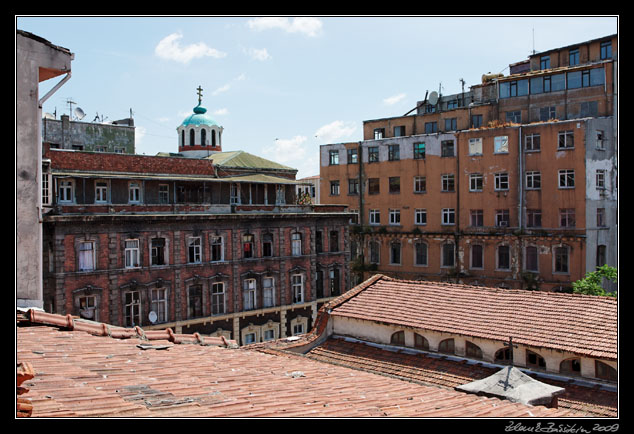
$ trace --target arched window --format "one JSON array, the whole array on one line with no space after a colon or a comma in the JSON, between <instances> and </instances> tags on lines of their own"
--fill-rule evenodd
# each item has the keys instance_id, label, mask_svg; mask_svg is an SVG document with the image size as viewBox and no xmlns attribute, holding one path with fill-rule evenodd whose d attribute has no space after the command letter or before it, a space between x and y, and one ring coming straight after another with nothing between
<instances>
[{"instance_id":1,"label":"arched window","mask_svg":"<svg viewBox=\"0 0 634 434\"><path fill-rule=\"evenodd\" d=\"M447 339L440 342L438 348L438 352L450 354L454 354L455 353L455 349L454 338L449 338L451 339Z\"/></svg>"},{"instance_id":2,"label":"arched window","mask_svg":"<svg viewBox=\"0 0 634 434\"><path fill-rule=\"evenodd\" d=\"M405 345L405 338L404 331L398 331L400 332L396 332L391 335L390 343L394 345Z\"/></svg>"},{"instance_id":3,"label":"arched window","mask_svg":"<svg viewBox=\"0 0 634 434\"><path fill-rule=\"evenodd\" d=\"M495 353L494 359L495 363L503 364L507 364L510 363L511 355L510 357L510 352L509 348L502 348Z\"/></svg>"},{"instance_id":4,"label":"arched window","mask_svg":"<svg viewBox=\"0 0 634 434\"><path fill-rule=\"evenodd\" d=\"M595 376L598 378L613 381L617 381L618 378L616 369L609 365L605 363L595 360Z\"/></svg>"},{"instance_id":5,"label":"arched window","mask_svg":"<svg viewBox=\"0 0 634 434\"><path fill-rule=\"evenodd\" d=\"M183 129L181 132L181 146L185 146L185 132Z\"/></svg>"},{"instance_id":6,"label":"arched window","mask_svg":"<svg viewBox=\"0 0 634 434\"><path fill-rule=\"evenodd\" d=\"M546 368L546 364L544 358L538 354L532 351L528 350L526 350L526 363L527 367L532 368L544 369Z\"/></svg>"},{"instance_id":7,"label":"arched window","mask_svg":"<svg viewBox=\"0 0 634 434\"><path fill-rule=\"evenodd\" d=\"M190 146L194 146L195 144L195 133L194 129L190 129Z\"/></svg>"},{"instance_id":8,"label":"arched window","mask_svg":"<svg viewBox=\"0 0 634 434\"><path fill-rule=\"evenodd\" d=\"M482 359L483 355L482 351L480 347L472 343L473 342L466 341L466 356L471 358Z\"/></svg>"},{"instance_id":9,"label":"arched window","mask_svg":"<svg viewBox=\"0 0 634 434\"><path fill-rule=\"evenodd\" d=\"M214 147L216 146L216 134L215 130L211 130L211 146Z\"/></svg>"},{"instance_id":10,"label":"arched window","mask_svg":"<svg viewBox=\"0 0 634 434\"><path fill-rule=\"evenodd\" d=\"M424 350L429 350L429 343L427 339L421 335L420 335L416 333L414 335L414 344L415 348L421 349Z\"/></svg>"},{"instance_id":11,"label":"arched window","mask_svg":"<svg viewBox=\"0 0 634 434\"><path fill-rule=\"evenodd\" d=\"M206 146L206 131L207 130L203 129L201 131L201 144L202 146Z\"/></svg>"},{"instance_id":12,"label":"arched window","mask_svg":"<svg viewBox=\"0 0 634 434\"><path fill-rule=\"evenodd\" d=\"M571 375L580 375L581 370L580 361L579 357L565 360L560 363L560 373Z\"/></svg>"}]
</instances>

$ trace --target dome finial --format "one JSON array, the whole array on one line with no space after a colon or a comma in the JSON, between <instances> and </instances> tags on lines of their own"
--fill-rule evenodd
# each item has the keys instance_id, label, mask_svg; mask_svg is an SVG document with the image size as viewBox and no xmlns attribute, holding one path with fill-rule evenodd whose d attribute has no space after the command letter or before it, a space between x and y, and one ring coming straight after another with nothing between
<instances>
[{"instance_id":1,"label":"dome finial","mask_svg":"<svg viewBox=\"0 0 634 434\"><path fill-rule=\"evenodd\" d=\"M199 85L198 89L197 87L198 99L199 105L201 104L202 96L202 90L203 90L201 86Z\"/></svg>"}]
</instances>

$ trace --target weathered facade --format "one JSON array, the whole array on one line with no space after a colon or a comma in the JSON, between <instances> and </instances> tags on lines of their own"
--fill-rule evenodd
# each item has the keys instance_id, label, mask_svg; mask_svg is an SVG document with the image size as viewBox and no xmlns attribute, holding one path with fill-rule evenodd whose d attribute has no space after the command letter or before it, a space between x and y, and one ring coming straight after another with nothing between
<instances>
[{"instance_id":1,"label":"weathered facade","mask_svg":"<svg viewBox=\"0 0 634 434\"><path fill-rule=\"evenodd\" d=\"M358 217L352 229L354 266L358 280L375 271L410 279L454 280L491 286L568 291L572 283L602 264L617 265L617 215L616 57L616 35L531 56L529 60L512 66L510 76L483 76L483 81L466 93L419 102L415 115L365 121L363 142L321 145L321 203L346 204Z\"/></svg>"}]
</instances>

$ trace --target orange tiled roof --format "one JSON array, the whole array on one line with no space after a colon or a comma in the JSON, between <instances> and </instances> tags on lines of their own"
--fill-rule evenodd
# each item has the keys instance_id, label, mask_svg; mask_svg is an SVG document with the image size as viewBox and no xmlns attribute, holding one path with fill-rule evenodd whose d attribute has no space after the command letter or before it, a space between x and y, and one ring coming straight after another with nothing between
<instances>
[{"instance_id":1,"label":"orange tiled roof","mask_svg":"<svg viewBox=\"0 0 634 434\"><path fill-rule=\"evenodd\" d=\"M459 284L399 280L381 275L377 275L330 303L331 315L369 321L387 323L405 327L505 341L512 335L514 343L540 348L565 351L585 356L613 360L617 360L617 302L615 298L546 292L479 287Z\"/></svg>"},{"instance_id":2,"label":"orange tiled roof","mask_svg":"<svg viewBox=\"0 0 634 434\"><path fill-rule=\"evenodd\" d=\"M50 326L22 320L17 328L17 362L31 364L34 376L22 383L29 390L24 396L32 401L32 417L290 417L368 417L385 416L414 417L577 417L582 415L568 410L523 405L410 382L315 361L299 355L276 354L212 345L170 345L168 340L156 340L149 346L137 333L121 338L68 328L64 325ZM56 318L49 317L45 322L50 323Z\"/></svg>"}]
</instances>

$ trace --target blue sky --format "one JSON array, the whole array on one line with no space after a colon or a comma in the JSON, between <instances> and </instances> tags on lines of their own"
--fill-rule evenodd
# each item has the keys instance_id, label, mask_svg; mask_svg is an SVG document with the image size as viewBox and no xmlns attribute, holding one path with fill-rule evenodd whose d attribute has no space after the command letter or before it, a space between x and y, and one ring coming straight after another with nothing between
<instances>
[{"instance_id":1,"label":"blue sky","mask_svg":"<svg viewBox=\"0 0 634 434\"><path fill-rule=\"evenodd\" d=\"M223 151L242 150L297 168L298 178L319 174L318 145L362 140L362 121L403 115L414 107L429 89L448 94L461 92L460 78L465 80L465 90L480 82L482 74L492 72L508 73L508 65L526 59L529 54L617 33L618 17L533 17L527 16L481 17L332 17L325 16L281 17L234 16L230 17L101 17L81 16L60 17L16 16L16 28L31 32L73 52L72 77L44 104L43 112L69 113L69 98L87 114L83 122L103 117L106 122L128 117L132 109L137 132L136 153L149 155L178 151L176 128L198 103L196 87L203 87L203 104L223 128ZM40 96L59 81L59 77L40 84Z\"/></svg>"}]
</instances>

